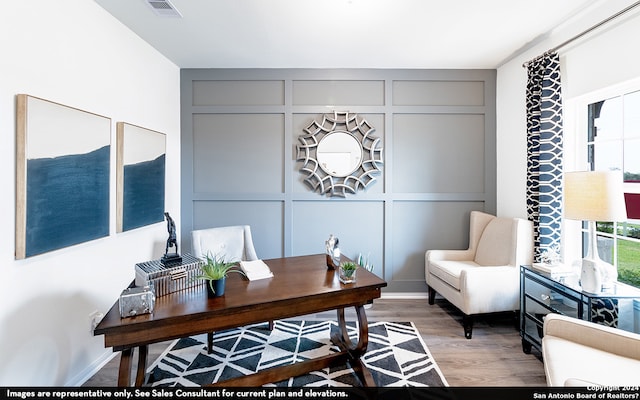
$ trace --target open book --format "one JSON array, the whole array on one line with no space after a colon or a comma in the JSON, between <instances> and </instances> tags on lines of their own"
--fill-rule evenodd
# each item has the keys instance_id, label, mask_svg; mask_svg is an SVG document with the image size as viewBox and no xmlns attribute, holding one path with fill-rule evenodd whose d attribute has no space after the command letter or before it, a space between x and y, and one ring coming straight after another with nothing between
<instances>
[{"instance_id":1,"label":"open book","mask_svg":"<svg viewBox=\"0 0 640 400\"><path fill-rule=\"evenodd\" d=\"M261 260L256 260L252 261L241 261L240 266L242 270L250 281L258 280L273 277L273 274L268 266Z\"/></svg>"}]
</instances>

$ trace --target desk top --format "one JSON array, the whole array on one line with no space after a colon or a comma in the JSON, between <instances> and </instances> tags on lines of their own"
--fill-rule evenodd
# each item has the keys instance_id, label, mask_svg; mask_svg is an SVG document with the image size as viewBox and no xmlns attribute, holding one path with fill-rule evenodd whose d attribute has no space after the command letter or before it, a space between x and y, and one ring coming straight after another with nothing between
<instances>
[{"instance_id":1,"label":"desk top","mask_svg":"<svg viewBox=\"0 0 640 400\"><path fill-rule=\"evenodd\" d=\"M208 298L204 285L158 297L153 314L147 314L121 319L117 301L94 330L94 335L105 335L105 347L128 347L255 323L298 316L368 303L381 296L381 288L388 285L385 281L363 268L357 269L357 282L350 284L339 283L338 271L327 269L325 254L311 255L264 260L274 274L273 278L254 281L249 281L238 273L228 275L224 297Z\"/></svg>"}]
</instances>

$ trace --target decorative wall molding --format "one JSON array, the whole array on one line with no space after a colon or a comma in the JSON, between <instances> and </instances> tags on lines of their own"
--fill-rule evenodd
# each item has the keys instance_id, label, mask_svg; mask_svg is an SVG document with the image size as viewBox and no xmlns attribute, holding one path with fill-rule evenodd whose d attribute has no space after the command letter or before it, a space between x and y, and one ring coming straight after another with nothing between
<instances>
[{"instance_id":1,"label":"decorative wall molding","mask_svg":"<svg viewBox=\"0 0 640 400\"><path fill-rule=\"evenodd\" d=\"M496 213L495 70L442 71L438 70L230 69L182 69L181 74L181 246L189 249L192 229L241 224L251 225L256 253L264 259L315 253L323 250L327 236L332 233L340 238L341 250L350 257L369 253L374 272L389 283L384 292L408 294L426 293L424 274L424 252L431 248L457 248L465 245L470 210ZM356 155L376 161L368 171L376 167L385 170L365 175L357 185L353 177L346 180L349 187L340 187L326 179L327 170L341 176L355 172L340 154L329 154L328 159L342 159L337 168L317 166L317 146L323 137L336 130L343 131L342 137ZM335 112L348 112L350 124L334 126ZM355 128L357 137L367 136L360 154L351 133ZM301 170L305 162L316 175ZM374 151L374 155L366 154L365 147ZM381 140L374 146L374 134Z\"/></svg>"}]
</instances>

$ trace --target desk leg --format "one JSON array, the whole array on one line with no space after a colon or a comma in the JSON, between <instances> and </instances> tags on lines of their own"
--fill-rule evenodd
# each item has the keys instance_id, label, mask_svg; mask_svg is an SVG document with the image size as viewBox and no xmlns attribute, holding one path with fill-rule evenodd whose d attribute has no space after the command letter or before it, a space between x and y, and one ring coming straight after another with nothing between
<instances>
[{"instance_id":1,"label":"desk leg","mask_svg":"<svg viewBox=\"0 0 640 400\"><path fill-rule=\"evenodd\" d=\"M135 386L140 387L145 383L146 371L147 361L148 349L148 345L138 346L138 362Z\"/></svg>"},{"instance_id":2,"label":"desk leg","mask_svg":"<svg viewBox=\"0 0 640 400\"><path fill-rule=\"evenodd\" d=\"M135 348L128 348L121 351L120 363L118 377L118 387L129 387L131 383L130 376L131 378L133 352ZM142 386L145 382L148 347L144 345L138 347L138 362L135 382L135 386Z\"/></svg>"},{"instance_id":3,"label":"desk leg","mask_svg":"<svg viewBox=\"0 0 640 400\"><path fill-rule=\"evenodd\" d=\"M364 307L361 305L355 307L357 315L359 331L358 336L358 341L355 347L349 337L343 307L337 310L337 315L340 334L332 336L332 341L343 351L347 351L349 355L349 363L360 379L363 386L375 386L375 382L371 373L361 360L361 356L366 352L368 345L368 323L365 312Z\"/></svg>"},{"instance_id":4,"label":"desk leg","mask_svg":"<svg viewBox=\"0 0 640 400\"><path fill-rule=\"evenodd\" d=\"M132 362L133 348L122 349L121 354L118 378L118 387L126 387L130 386L130 378Z\"/></svg>"}]
</instances>

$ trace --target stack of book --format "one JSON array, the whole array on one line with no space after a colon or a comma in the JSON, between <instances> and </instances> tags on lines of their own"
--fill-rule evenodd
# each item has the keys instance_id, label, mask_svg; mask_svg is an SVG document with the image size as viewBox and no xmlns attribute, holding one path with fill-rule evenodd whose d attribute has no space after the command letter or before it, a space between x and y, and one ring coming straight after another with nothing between
<instances>
[{"instance_id":1,"label":"stack of book","mask_svg":"<svg viewBox=\"0 0 640 400\"><path fill-rule=\"evenodd\" d=\"M546 274L552 278L555 279L568 276L575 274L575 273L571 266L563 264L556 264L552 265L543 263L533 263L532 266L535 270Z\"/></svg>"}]
</instances>

